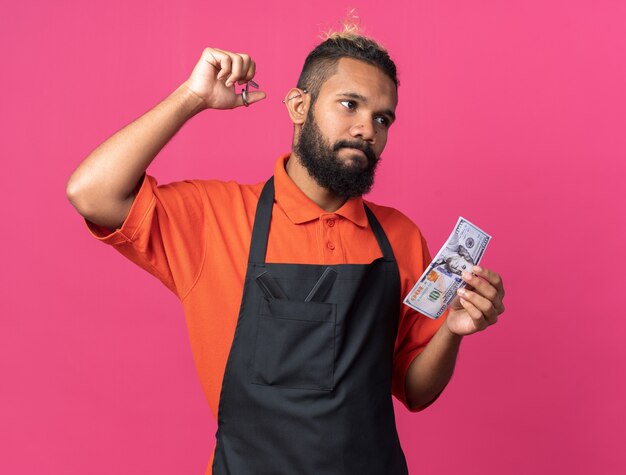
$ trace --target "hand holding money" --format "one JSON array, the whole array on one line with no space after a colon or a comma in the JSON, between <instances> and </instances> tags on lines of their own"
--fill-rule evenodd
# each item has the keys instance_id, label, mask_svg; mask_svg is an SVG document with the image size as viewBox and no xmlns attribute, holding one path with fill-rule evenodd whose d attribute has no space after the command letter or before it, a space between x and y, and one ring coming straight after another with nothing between
<instances>
[{"instance_id":1,"label":"hand holding money","mask_svg":"<svg viewBox=\"0 0 626 475\"><path fill-rule=\"evenodd\" d=\"M498 315L504 311L502 300L504 296L503 284L499 275L492 271L478 266L491 237L479 228L461 217L457 222L453 232L405 299L404 303L432 319L438 319L450 305L450 312L446 323L450 331L458 335L466 335L479 331L496 322Z\"/></svg>"},{"instance_id":2,"label":"hand holding money","mask_svg":"<svg viewBox=\"0 0 626 475\"><path fill-rule=\"evenodd\" d=\"M452 333L463 336L480 331L497 322L498 316L504 312L503 298L505 293L501 277L495 272L479 266L474 266L471 273L463 271L462 278L469 286L457 290L458 296L450 303L450 312L446 320L446 325Z\"/></svg>"}]
</instances>

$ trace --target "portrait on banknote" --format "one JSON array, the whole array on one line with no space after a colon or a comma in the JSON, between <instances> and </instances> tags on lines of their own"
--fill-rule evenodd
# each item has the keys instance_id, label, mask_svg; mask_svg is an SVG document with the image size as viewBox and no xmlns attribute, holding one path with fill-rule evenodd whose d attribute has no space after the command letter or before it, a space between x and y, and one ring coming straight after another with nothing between
<instances>
[{"instance_id":1,"label":"portrait on banknote","mask_svg":"<svg viewBox=\"0 0 626 475\"><path fill-rule=\"evenodd\" d=\"M463 271L471 272L472 266L476 264L467 248L459 243L458 235L454 234L451 240L447 242L438 258L431 264L431 268L438 268L442 273L461 275ZM470 248L473 247L474 241L472 238L467 238L466 243Z\"/></svg>"}]
</instances>

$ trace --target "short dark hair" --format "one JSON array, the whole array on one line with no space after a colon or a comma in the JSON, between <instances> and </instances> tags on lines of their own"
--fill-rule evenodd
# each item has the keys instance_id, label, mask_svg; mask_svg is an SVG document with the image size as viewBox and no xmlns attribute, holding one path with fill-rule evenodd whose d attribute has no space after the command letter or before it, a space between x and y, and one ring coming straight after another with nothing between
<instances>
[{"instance_id":1,"label":"short dark hair","mask_svg":"<svg viewBox=\"0 0 626 475\"><path fill-rule=\"evenodd\" d=\"M396 66L386 50L374 40L359 34L348 31L331 33L327 39L312 50L307 56L297 84L298 88L307 90L311 97L311 104L315 103L323 83L336 72L337 64L340 58L350 58L368 63L380 69L392 80L397 88L399 84Z\"/></svg>"}]
</instances>

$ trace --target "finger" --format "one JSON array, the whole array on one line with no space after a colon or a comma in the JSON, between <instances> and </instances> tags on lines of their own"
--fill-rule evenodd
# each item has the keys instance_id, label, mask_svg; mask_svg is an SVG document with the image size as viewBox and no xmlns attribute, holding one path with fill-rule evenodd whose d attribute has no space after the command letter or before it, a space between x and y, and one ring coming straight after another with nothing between
<instances>
[{"instance_id":1,"label":"finger","mask_svg":"<svg viewBox=\"0 0 626 475\"><path fill-rule=\"evenodd\" d=\"M504 296L504 289L503 282L501 276L497 273L493 271L483 267L479 266L473 266L472 272L476 275L481 277L487 281L495 287L500 294L503 299Z\"/></svg>"},{"instance_id":2,"label":"finger","mask_svg":"<svg viewBox=\"0 0 626 475\"><path fill-rule=\"evenodd\" d=\"M467 312L472 319L474 326L477 330L482 330L488 326L488 322L484 318L483 314L470 302L464 298L461 298L460 301L462 306Z\"/></svg>"},{"instance_id":3,"label":"finger","mask_svg":"<svg viewBox=\"0 0 626 475\"><path fill-rule=\"evenodd\" d=\"M225 85L228 87L232 86L237 80L241 79L243 64L243 60L240 55L235 54L231 54L231 73L225 81Z\"/></svg>"},{"instance_id":4,"label":"finger","mask_svg":"<svg viewBox=\"0 0 626 475\"><path fill-rule=\"evenodd\" d=\"M475 292L486 299L495 310L496 315L503 312L499 309L502 307L502 297L498 290L487 281L479 276L475 276L465 271L462 275L463 280L468 284L468 290Z\"/></svg>"},{"instance_id":5,"label":"finger","mask_svg":"<svg viewBox=\"0 0 626 475\"><path fill-rule=\"evenodd\" d=\"M468 284L477 292L481 295L492 301L498 296L498 292L496 288L484 279L478 276L471 274L470 272L464 271L461 275L462 279Z\"/></svg>"},{"instance_id":6,"label":"finger","mask_svg":"<svg viewBox=\"0 0 626 475\"><path fill-rule=\"evenodd\" d=\"M247 73L245 77L245 82L248 82L254 78L256 71L256 63L250 59L250 63L248 67Z\"/></svg>"},{"instance_id":7,"label":"finger","mask_svg":"<svg viewBox=\"0 0 626 475\"><path fill-rule=\"evenodd\" d=\"M223 51L219 49L215 48L205 48L202 54L202 59L203 59L217 70L217 78L221 79L225 73L225 72L230 71L230 57Z\"/></svg>"},{"instance_id":8,"label":"finger","mask_svg":"<svg viewBox=\"0 0 626 475\"><path fill-rule=\"evenodd\" d=\"M217 79L221 80L225 78L230 74L232 66L232 59L230 55L223 51L218 49L214 49L208 48L209 57L215 59L213 60L218 62L215 65L214 62L209 60L210 63L217 67L219 71L217 75Z\"/></svg>"},{"instance_id":9,"label":"finger","mask_svg":"<svg viewBox=\"0 0 626 475\"><path fill-rule=\"evenodd\" d=\"M482 315L489 324L495 323L497 319L498 313L491 301L480 295L475 292L464 289L459 289L457 293L461 296L461 298L470 302Z\"/></svg>"},{"instance_id":10,"label":"finger","mask_svg":"<svg viewBox=\"0 0 626 475\"><path fill-rule=\"evenodd\" d=\"M242 53L236 53L241 58L242 62L241 67L241 71L237 80L240 85L249 81L247 79L248 71L252 61L249 55Z\"/></svg>"},{"instance_id":11,"label":"finger","mask_svg":"<svg viewBox=\"0 0 626 475\"><path fill-rule=\"evenodd\" d=\"M247 91L247 99L248 105L258 102L266 98L266 94L262 91ZM237 94L237 106L244 106L243 98L243 94Z\"/></svg>"}]
</instances>

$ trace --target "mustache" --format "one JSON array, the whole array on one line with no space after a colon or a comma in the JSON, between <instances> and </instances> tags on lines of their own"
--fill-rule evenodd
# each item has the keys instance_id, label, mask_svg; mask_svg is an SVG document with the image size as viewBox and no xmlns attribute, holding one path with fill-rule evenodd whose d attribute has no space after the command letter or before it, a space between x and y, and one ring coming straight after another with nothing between
<instances>
[{"instance_id":1,"label":"mustache","mask_svg":"<svg viewBox=\"0 0 626 475\"><path fill-rule=\"evenodd\" d=\"M379 158L377 157L368 143L360 141L352 141L342 140L335 143L333 147L333 151L336 152L342 148L353 148L362 151L366 156L368 160L368 163L373 164L378 162Z\"/></svg>"}]
</instances>

